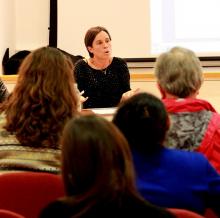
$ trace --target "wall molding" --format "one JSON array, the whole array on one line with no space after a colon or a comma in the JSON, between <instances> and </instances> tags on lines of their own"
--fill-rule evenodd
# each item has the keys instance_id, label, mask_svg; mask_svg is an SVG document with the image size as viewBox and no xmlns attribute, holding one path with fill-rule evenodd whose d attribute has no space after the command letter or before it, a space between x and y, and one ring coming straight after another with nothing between
<instances>
[{"instance_id":1,"label":"wall molding","mask_svg":"<svg viewBox=\"0 0 220 218\"><path fill-rule=\"evenodd\" d=\"M135 72L130 74L131 78L131 81L143 81L141 82L148 81L156 81L156 79L153 73L154 72L142 73L135 73ZM220 80L220 72L205 72L203 73L204 77L204 80ZM17 79L17 75L2 75L0 76L4 83L16 83Z\"/></svg>"}]
</instances>

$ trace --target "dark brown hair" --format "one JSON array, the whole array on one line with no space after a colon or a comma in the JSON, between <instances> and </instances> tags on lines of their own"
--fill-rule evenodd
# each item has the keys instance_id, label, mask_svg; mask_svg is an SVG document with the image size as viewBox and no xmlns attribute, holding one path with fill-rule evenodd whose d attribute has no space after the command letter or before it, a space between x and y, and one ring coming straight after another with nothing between
<instances>
[{"instance_id":1,"label":"dark brown hair","mask_svg":"<svg viewBox=\"0 0 220 218\"><path fill-rule=\"evenodd\" d=\"M141 198L135 188L133 164L129 147L127 141L115 125L103 118L93 115L81 116L83 117L74 118L70 121L68 123L64 129L62 144L62 172L67 196L74 196L74 203L79 204L84 202L87 206L82 210L86 210L90 208L95 204L106 200L118 200L119 196L126 194L134 195L139 198Z\"/></svg>"},{"instance_id":2,"label":"dark brown hair","mask_svg":"<svg viewBox=\"0 0 220 218\"><path fill-rule=\"evenodd\" d=\"M70 60L57 49L49 47L42 47L30 53L24 60L19 69L17 82L12 93L0 108L0 111L6 113L6 122L5 129L11 133L15 134L22 145L38 147L58 147L59 139L66 121L72 117L76 113L78 100L74 89L73 66Z\"/></svg>"},{"instance_id":3,"label":"dark brown hair","mask_svg":"<svg viewBox=\"0 0 220 218\"><path fill-rule=\"evenodd\" d=\"M88 47L92 47L93 42L96 36L102 31L106 32L108 35L111 41L111 37L107 29L103 27L99 26L95 26L97 27L92 27L88 30L87 31L85 35L84 42L90 57L93 57L93 53L90 53L88 49Z\"/></svg>"}]
</instances>

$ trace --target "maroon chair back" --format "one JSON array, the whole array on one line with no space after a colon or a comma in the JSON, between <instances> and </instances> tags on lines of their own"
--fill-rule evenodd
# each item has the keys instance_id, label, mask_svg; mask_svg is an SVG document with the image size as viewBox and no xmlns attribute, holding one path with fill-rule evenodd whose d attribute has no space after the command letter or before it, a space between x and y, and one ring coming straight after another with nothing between
<instances>
[{"instance_id":1,"label":"maroon chair back","mask_svg":"<svg viewBox=\"0 0 220 218\"><path fill-rule=\"evenodd\" d=\"M0 209L4 209L9 210L22 215L27 218L37 218L41 210L49 203L55 200L60 197L64 196L64 188L61 176L47 173L39 172L40 173L32 172L11 172L9 173L0 174Z\"/></svg>"},{"instance_id":2,"label":"maroon chair back","mask_svg":"<svg viewBox=\"0 0 220 218\"><path fill-rule=\"evenodd\" d=\"M13 212L8 210L0 209L0 218L26 218L20 214Z\"/></svg>"},{"instance_id":3,"label":"maroon chair back","mask_svg":"<svg viewBox=\"0 0 220 218\"><path fill-rule=\"evenodd\" d=\"M168 212L169 211L175 215L176 215L176 218L205 218L205 217L201 215L191 211L183 209L172 208L168 208Z\"/></svg>"},{"instance_id":4,"label":"maroon chair back","mask_svg":"<svg viewBox=\"0 0 220 218\"><path fill-rule=\"evenodd\" d=\"M206 208L205 215L203 215L207 218L218 218L218 217L212 209L208 208L207 210Z\"/></svg>"}]
</instances>

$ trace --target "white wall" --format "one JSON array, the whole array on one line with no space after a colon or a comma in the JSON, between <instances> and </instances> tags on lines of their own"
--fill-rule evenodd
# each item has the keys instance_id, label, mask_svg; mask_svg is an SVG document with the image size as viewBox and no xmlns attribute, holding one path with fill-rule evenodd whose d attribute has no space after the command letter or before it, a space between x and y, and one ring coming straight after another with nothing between
<instances>
[{"instance_id":1,"label":"white wall","mask_svg":"<svg viewBox=\"0 0 220 218\"><path fill-rule=\"evenodd\" d=\"M58 46L63 49L71 53L86 56L88 55L83 42L84 36L87 29L93 26L101 25L106 27L112 36L113 48L113 53L117 56L124 58L139 58L156 57L161 53L175 46L180 46L189 48L195 51L198 56L219 56L220 54L220 22L220 15L219 11L220 5L220 0L187 0L183 1L177 0L140 0L136 1L132 0L111 0L105 5L102 0L84 0L80 1L62 0L58 0Z\"/></svg>"},{"instance_id":2,"label":"white wall","mask_svg":"<svg viewBox=\"0 0 220 218\"><path fill-rule=\"evenodd\" d=\"M32 50L42 46L47 46L49 43L49 29L48 31L49 23L49 0L0 0L0 25L1 29L0 40L0 60L2 63L2 58L5 52L6 48L9 48L10 56L20 50Z\"/></svg>"},{"instance_id":3,"label":"white wall","mask_svg":"<svg viewBox=\"0 0 220 218\"><path fill-rule=\"evenodd\" d=\"M0 61L2 61L3 56L7 48L13 49L15 44L15 36L14 38L15 32L14 33L15 26L14 21L15 15L14 0L0 0L0 25L1 29L0 38Z\"/></svg>"},{"instance_id":4,"label":"white wall","mask_svg":"<svg viewBox=\"0 0 220 218\"><path fill-rule=\"evenodd\" d=\"M78 1L64 0L58 0L58 47L69 52L77 55L88 56L88 53L84 45L84 36L87 30L88 29L93 26L103 26L108 29L112 37L112 46L114 55L124 58L137 58L149 56L150 47L150 37L149 28L150 24L149 17L149 0L140 0L136 1L132 0L109 0L107 3L102 0L82 0Z\"/></svg>"},{"instance_id":5,"label":"white wall","mask_svg":"<svg viewBox=\"0 0 220 218\"><path fill-rule=\"evenodd\" d=\"M5 52L6 48L10 48L10 56L16 52L25 49L32 50L42 46L45 46L49 44L49 29L48 31L49 23L49 0L0 0L0 25L1 29L0 40L0 61L2 61L2 58ZM152 69L145 67L146 63L135 63L135 66L131 68L130 72L152 72ZM123 48L123 39L127 36L121 33L121 38L117 40L117 37L113 36L113 50L115 55L119 55L119 51L116 50L116 47L120 48L119 43ZM76 3L81 5L83 4L87 7L86 1L83 1L84 3L72 0L60 0L63 1L74 1L74 5L67 12L71 11L71 13L78 14L77 9ZM77 19L78 26L82 25L80 19L84 19L84 23L91 25L85 15L81 17ZM76 29L72 21L67 19L65 25L69 25L69 28ZM137 13L140 13L140 11L129 9L134 21ZM125 24L130 25L131 29L130 28L131 34L135 34L135 23ZM71 38L72 42L74 42L74 36L70 35L67 31L62 34L64 34ZM105 6L105 13L108 12L108 3L107 5L101 1ZM117 5L120 5L121 10L123 13L123 6L119 0ZM82 33L82 47L83 45L83 37L85 32L83 28ZM121 21L125 22L122 12L120 23ZM111 20L112 23L119 22L118 18L115 20ZM215 68L214 71L220 71L220 68ZM87 14L88 13L92 14L92 10L88 10ZM207 70L209 71L213 71L213 67ZM130 0L127 6L131 5L131 0ZM145 12L145 8L142 8L142 14L144 10ZM141 65L141 68L138 68L137 65ZM117 31L123 31L123 24L122 29ZM146 0L140 0L141 3ZM139 50L138 46L136 49ZM100 25L102 24L100 20ZM0 74L2 72L0 69ZM119 14L119 11L116 13ZM146 7L148 6L146 3Z\"/></svg>"},{"instance_id":6,"label":"white wall","mask_svg":"<svg viewBox=\"0 0 220 218\"><path fill-rule=\"evenodd\" d=\"M15 2L15 35L16 39L15 50L17 51L26 49L27 50L32 50L42 46L47 46L49 43L49 29L48 31L49 23L49 6L50 1L48 0L14 0Z\"/></svg>"}]
</instances>

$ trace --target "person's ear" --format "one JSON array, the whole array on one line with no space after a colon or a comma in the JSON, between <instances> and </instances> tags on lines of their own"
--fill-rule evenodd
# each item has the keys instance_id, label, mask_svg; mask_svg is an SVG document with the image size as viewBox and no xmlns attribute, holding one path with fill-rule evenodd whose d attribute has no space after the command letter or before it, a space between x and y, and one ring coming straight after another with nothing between
<instances>
[{"instance_id":1,"label":"person's ear","mask_svg":"<svg viewBox=\"0 0 220 218\"><path fill-rule=\"evenodd\" d=\"M93 53L93 48L90 46L88 46L87 49L90 53Z\"/></svg>"}]
</instances>

